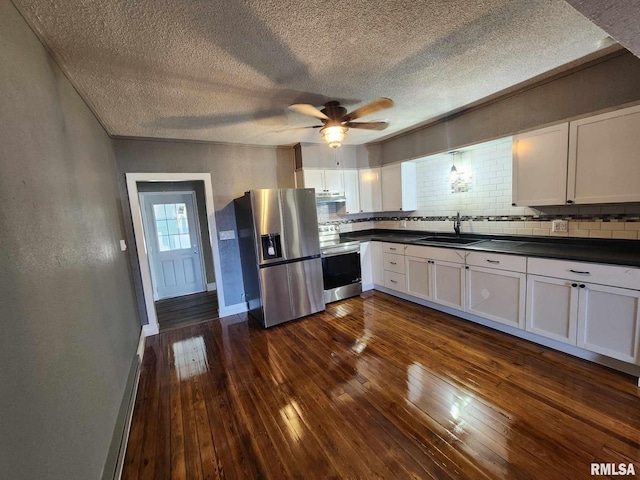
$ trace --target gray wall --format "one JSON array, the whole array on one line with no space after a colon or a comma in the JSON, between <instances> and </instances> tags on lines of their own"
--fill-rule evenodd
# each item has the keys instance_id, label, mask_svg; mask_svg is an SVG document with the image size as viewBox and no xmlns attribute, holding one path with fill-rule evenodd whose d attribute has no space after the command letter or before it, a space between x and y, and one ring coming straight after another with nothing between
<instances>
[{"instance_id":1,"label":"gray wall","mask_svg":"<svg viewBox=\"0 0 640 480\"><path fill-rule=\"evenodd\" d=\"M640 59L623 50L624 53L611 56L600 62L548 81L465 112L460 113L437 123L388 140L381 143L381 157L385 164L424 156L511 135L517 132L591 113L600 110L640 101Z\"/></svg>"},{"instance_id":2,"label":"gray wall","mask_svg":"<svg viewBox=\"0 0 640 480\"><path fill-rule=\"evenodd\" d=\"M257 147L222 144L116 139L114 143L119 173L118 177L123 200L123 210L126 216L127 235L132 246L133 244L132 222L126 189L125 173L211 173L216 222L218 231L236 230L233 199L243 195L245 191L252 189L278 187L278 149L274 147ZM232 305L244 302L242 295L244 291L236 232L236 238L232 240L219 240L220 264L222 279L217 278L217 284L223 283L225 305ZM138 297L141 302L144 297L141 292L141 282L137 256L131 247L130 252ZM144 307L140 302L139 308L143 323L147 323Z\"/></svg>"},{"instance_id":3,"label":"gray wall","mask_svg":"<svg viewBox=\"0 0 640 480\"><path fill-rule=\"evenodd\" d=\"M119 251L118 242L124 234L115 175L115 160L110 139L55 64L9 0L0 0L0 177L0 329L0 479L96 479L101 477L140 334L126 254Z\"/></svg>"}]
</instances>

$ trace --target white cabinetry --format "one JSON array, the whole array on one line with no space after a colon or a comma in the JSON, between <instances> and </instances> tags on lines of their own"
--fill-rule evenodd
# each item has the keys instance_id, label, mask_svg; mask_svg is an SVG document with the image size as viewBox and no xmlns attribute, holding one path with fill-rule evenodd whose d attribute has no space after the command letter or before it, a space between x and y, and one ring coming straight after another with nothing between
<instances>
[{"instance_id":1,"label":"white cabinetry","mask_svg":"<svg viewBox=\"0 0 640 480\"><path fill-rule=\"evenodd\" d=\"M514 136L513 155L513 204L521 206L613 203L640 202L640 191L637 180L640 174L640 105L524 133Z\"/></svg>"},{"instance_id":2,"label":"white cabinetry","mask_svg":"<svg viewBox=\"0 0 640 480\"><path fill-rule=\"evenodd\" d=\"M365 291L373 289L374 280L373 279L372 248L372 242L360 242L360 249L361 273L362 290Z\"/></svg>"},{"instance_id":3,"label":"white cabinetry","mask_svg":"<svg viewBox=\"0 0 640 480\"><path fill-rule=\"evenodd\" d=\"M528 263L527 330L581 347L591 351L627 362L640 363L638 352L640 340L640 269L578 262L530 258Z\"/></svg>"},{"instance_id":4,"label":"white cabinetry","mask_svg":"<svg viewBox=\"0 0 640 480\"><path fill-rule=\"evenodd\" d=\"M422 246L410 245L405 248L405 260L406 292L412 295L460 310L464 310L464 273L465 251Z\"/></svg>"},{"instance_id":5,"label":"white cabinetry","mask_svg":"<svg viewBox=\"0 0 640 480\"><path fill-rule=\"evenodd\" d=\"M557 125L513 136L513 171L512 200L514 205L523 206L559 205L566 203L567 176L567 161L569 137L569 123L564 123Z\"/></svg>"},{"instance_id":6,"label":"white cabinetry","mask_svg":"<svg viewBox=\"0 0 640 480\"><path fill-rule=\"evenodd\" d=\"M411 211L417 209L417 193L416 164L412 162L405 162L381 167L382 211Z\"/></svg>"},{"instance_id":7,"label":"white cabinetry","mask_svg":"<svg viewBox=\"0 0 640 480\"><path fill-rule=\"evenodd\" d=\"M570 125L567 199L577 204L593 203L640 202L640 190L637 183L640 178L640 105L573 121Z\"/></svg>"},{"instance_id":8,"label":"white cabinetry","mask_svg":"<svg viewBox=\"0 0 640 480\"><path fill-rule=\"evenodd\" d=\"M296 182L298 188L315 188L316 193L323 192L337 192L344 193L345 189L344 184L344 174L343 170L315 169L304 169L296 172Z\"/></svg>"},{"instance_id":9,"label":"white cabinetry","mask_svg":"<svg viewBox=\"0 0 640 480\"><path fill-rule=\"evenodd\" d=\"M359 187L358 170L354 169L346 169L344 172L344 191L346 199L345 204L345 212L343 213L350 214L359 213L360 211Z\"/></svg>"},{"instance_id":10,"label":"white cabinetry","mask_svg":"<svg viewBox=\"0 0 640 480\"><path fill-rule=\"evenodd\" d=\"M577 340L577 320L578 298L579 294L578 283L567 280L534 275L528 275L527 282L526 321L526 330L539 335L576 346Z\"/></svg>"},{"instance_id":11,"label":"white cabinetry","mask_svg":"<svg viewBox=\"0 0 640 480\"><path fill-rule=\"evenodd\" d=\"M378 242L372 241L370 245L371 254L372 274L373 281L374 285L384 285L383 264L383 250L382 243Z\"/></svg>"},{"instance_id":12,"label":"white cabinetry","mask_svg":"<svg viewBox=\"0 0 640 480\"><path fill-rule=\"evenodd\" d=\"M360 212L378 212L382 210L380 170L380 168L370 168L366 169L361 169L358 171L359 177L359 186Z\"/></svg>"},{"instance_id":13,"label":"white cabinetry","mask_svg":"<svg viewBox=\"0 0 640 480\"><path fill-rule=\"evenodd\" d=\"M384 281L383 285L387 288L401 292L406 292L405 260L404 255L405 246L401 244L389 243L382 243L383 257L383 277Z\"/></svg>"},{"instance_id":14,"label":"white cabinetry","mask_svg":"<svg viewBox=\"0 0 640 480\"><path fill-rule=\"evenodd\" d=\"M521 329L525 328L526 258L522 257L479 252L472 252L467 255L466 278L466 311L482 317Z\"/></svg>"},{"instance_id":15,"label":"white cabinetry","mask_svg":"<svg viewBox=\"0 0 640 480\"><path fill-rule=\"evenodd\" d=\"M578 334L577 343L579 347L624 361L634 363L640 363L638 352L640 335L640 291L611 287L588 283L582 283L579 288L580 292L578 310Z\"/></svg>"}]
</instances>

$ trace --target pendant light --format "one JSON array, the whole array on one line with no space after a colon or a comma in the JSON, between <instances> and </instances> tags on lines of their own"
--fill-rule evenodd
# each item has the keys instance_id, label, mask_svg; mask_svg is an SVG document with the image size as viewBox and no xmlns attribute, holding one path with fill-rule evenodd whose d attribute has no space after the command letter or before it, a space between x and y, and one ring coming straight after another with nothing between
<instances>
[{"instance_id":1,"label":"pendant light","mask_svg":"<svg viewBox=\"0 0 640 480\"><path fill-rule=\"evenodd\" d=\"M458 173L457 169L455 165L455 155L459 152L455 151L449 152L452 156L452 166L450 172L449 179L452 184L456 182L458 178Z\"/></svg>"}]
</instances>

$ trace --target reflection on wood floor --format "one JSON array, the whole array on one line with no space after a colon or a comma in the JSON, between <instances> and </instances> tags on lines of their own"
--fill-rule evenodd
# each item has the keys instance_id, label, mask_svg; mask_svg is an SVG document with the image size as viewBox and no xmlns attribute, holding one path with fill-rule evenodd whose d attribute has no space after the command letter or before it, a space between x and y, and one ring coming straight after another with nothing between
<instances>
[{"instance_id":1,"label":"reflection on wood floor","mask_svg":"<svg viewBox=\"0 0 640 480\"><path fill-rule=\"evenodd\" d=\"M160 300L155 302L156 313L161 331L165 331L173 328L191 325L218 318L218 300L216 291L199 293L178 297Z\"/></svg>"},{"instance_id":2,"label":"reflection on wood floor","mask_svg":"<svg viewBox=\"0 0 640 480\"><path fill-rule=\"evenodd\" d=\"M590 478L590 462L635 462L636 473L640 471L640 395L635 378L378 292L328 305L326 312L266 330L238 315L163 333L148 339L123 474L123 479L282 478L334 478L569 479Z\"/></svg>"}]
</instances>

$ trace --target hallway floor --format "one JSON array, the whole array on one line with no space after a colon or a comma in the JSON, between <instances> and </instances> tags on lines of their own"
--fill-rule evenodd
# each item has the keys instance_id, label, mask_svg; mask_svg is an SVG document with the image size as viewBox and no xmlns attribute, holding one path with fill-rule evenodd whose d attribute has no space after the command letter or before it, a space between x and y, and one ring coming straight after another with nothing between
<instances>
[{"instance_id":1,"label":"hallway floor","mask_svg":"<svg viewBox=\"0 0 640 480\"><path fill-rule=\"evenodd\" d=\"M217 291L204 292L178 297L160 300L155 303L156 312L160 329L161 332L190 325L197 324L206 321L218 318L218 306Z\"/></svg>"}]
</instances>

